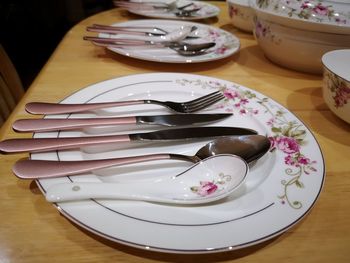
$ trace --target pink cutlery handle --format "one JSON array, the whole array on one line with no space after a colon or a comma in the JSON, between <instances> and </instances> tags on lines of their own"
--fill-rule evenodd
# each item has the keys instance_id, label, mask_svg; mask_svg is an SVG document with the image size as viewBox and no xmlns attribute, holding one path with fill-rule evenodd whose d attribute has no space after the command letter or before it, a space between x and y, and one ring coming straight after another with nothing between
<instances>
[{"instance_id":1,"label":"pink cutlery handle","mask_svg":"<svg viewBox=\"0 0 350 263\"><path fill-rule=\"evenodd\" d=\"M108 102L101 103L79 104L65 104L51 103L37 102L33 102L26 104L26 112L33 114L62 114L78 112L89 111L104 108L124 106L133 105L143 104L146 102L143 100L136 100L134 101L130 101Z\"/></svg>"},{"instance_id":2,"label":"pink cutlery handle","mask_svg":"<svg viewBox=\"0 0 350 263\"><path fill-rule=\"evenodd\" d=\"M128 124L136 124L136 117L119 117L117 118L97 118L75 119L21 119L14 122L12 126L13 129L18 132L41 132L50 131L65 130L97 126L119 125Z\"/></svg>"},{"instance_id":3,"label":"pink cutlery handle","mask_svg":"<svg viewBox=\"0 0 350 263\"><path fill-rule=\"evenodd\" d=\"M15 139L11 139L5 140L0 142L0 153L11 153L34 152L41 152L57 150L78 148L86 146L90 146L108 144L122 142L129 142L130 140L129 135L113 135L109 136L82 137L62 138L47 138Z\"/></svg>"},{"instance_id":4,"label":"pink cutlery handle","mask_svg":"<svg viewBox=\"0 0 350 263\"><path fill-rule=\"evenodd\" d=\"M161 40L160 42L158 42L147 40L136 39L126 38L110 38L98 37L88 36L84 36L83 39L86 40L94 42L92 43L103 44L122 44L145 45L152 45L150 44L156 45L156 44L160 45L162 44Z\"/></svg>"},{"instance_id":5,"label":"pink cutlery handle","mask_svg":"<svg viewBox=\"0 0 350 263\"><path fill-rule=\"evenodd\" d=\"M148 33L146 32L135 31L129 30L121 30L114 28L101 28L87 27L87 31L94 32L104 33L113 34L122 34L135 35L139 35L144 36Z\"/></svg>"},{"instance_id":6,"label":"pink cutlery handle","mask_svg":"<svg viewBox=\"0 0 350 263\"><path fill-rule=\"evenodd\" d=\"M94 24L90 27L94 28L99 29L97 28L103 29L107 29L114 30L112 29L119 30L128 30L126 31L133 30L149 30L154 32L155 31L159 31L163 33L168 33L162 29L156 27L148 26L118 26L108 25Z\"/></svg>"},{"instance_id":7,"label":"pink cutlery handle","mask_svg":"<svg viewBox=\"0 0 350 263\"><path fill-rule=\"evenodd\" d=\"M93 171L94 170L116 166L150 161L166 159L170 159L170 154L153 154L151 155L119 158L107 159L94 160L78 161L58 161L36 160L31 160L27 159L18 161L13 167L13 171L16 176L22 179L37 179L59 177L74 175Z\"/></svg>"}]
</instances>

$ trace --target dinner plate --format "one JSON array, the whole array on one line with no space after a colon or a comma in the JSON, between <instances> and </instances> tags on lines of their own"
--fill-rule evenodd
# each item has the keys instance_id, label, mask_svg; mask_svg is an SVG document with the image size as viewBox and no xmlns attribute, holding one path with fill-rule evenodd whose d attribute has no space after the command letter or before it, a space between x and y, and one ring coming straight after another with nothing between
<instances>
[{"instance_id":1,"label":"dinner plate","mask_svg":"<svg viewBox=\"0 0 350 263\"><path fill-rule=\"evenodd\" d=\"M320 194L325 175L323 157L319 146L311 131L292 113L270 98L252 89L224 80L198 75L174 73L151 73L121 77L94 84L79 91L64 99L61 103L90 103L108 101L139 99L173 100L182 101L189 100L217 90L222 90L227 98L203 111L209 113L232 112L233 116L215 123L209 126L237 126L253 128L260 134L268 136L272 142L272 150L256 162L251 164L247 180L241 189L225 199L204 205L167 205L149 202L120 200L91 200L55 203L58 210L65 216L83 228L107 239L142 249L174 253L203 253L227 251L254 245L272 238L284 232L297 223L310 211ZM181 142L137 142L112 145L105 147L31 154L31 159L64 160L83 160L137 155L153 153L175 153L191 155L210 140L188 140ZM44 194L49 187L64 182L127 182L147 180L156 177L179 173L191 165L185 161L164 160L99 170L89 174L51 179L42 179L37 181ZM100 110L94 113L86 113L50 116L45 117L68 118L117 115L118 116L168 114L169 110L158 105L137 105ZM61 137L129 133L155 130L161 127L140 126L110 127L104 127L75 131L36 133L33 137Z\"/></svg>"},{"instance_id":2,"label":"dinner plate","mask_svg":"<svg viewBox=\"0 0 350 263\"><path fill-rule=\"evenodd\" d=\"M218 28L198 23L190 22L166 20L153 20L151 19L147 20L136 20L114 24L114 26L129 26L158 27L169 32L176 30L185 25L198 27L194 34L200 38L196 39L186 39L185 42L192 43L216 42L215 46L211 48L207 52L197 56L184 56L180 55L173 50L169 48L128 47L122 48L108 48L111 50L119 54L134 58L151 61L170 63L195 63L212 61L228 57L239 51L240 45L239 39L234 35L228 32ZM145 37L119 34L115 35L102 33L98 36L105 37L151 40L158 40L154 37Z\"/></svg>"},{"instance_id":3,"label":"dinner plate","mask_svg":"<svg viewBox=\"0 0 350 263\"><path fill-rule=\"evenodd\" d=\"M220 9L214 5L206 2L201 1L197 1L177 0L177 6L179 7L184 6L188 4L193 3L193 5L185 9L190 11L191 9L200 8L200 10L194 13L190 16L184 17L186 16L176 16L174 12L170 11L160 10L161 9L156 10L134 9L129 9L128 11L135 14L140 15L147 17L154 18L168 19L187 20L197 20L215 17L220 13ZM161 0L157 0L157 2L166 3L172 2L173 1ZM153 0L148 1L146 0L141 0L133 2L156 2Z\"/></svg>"}]
</instances>

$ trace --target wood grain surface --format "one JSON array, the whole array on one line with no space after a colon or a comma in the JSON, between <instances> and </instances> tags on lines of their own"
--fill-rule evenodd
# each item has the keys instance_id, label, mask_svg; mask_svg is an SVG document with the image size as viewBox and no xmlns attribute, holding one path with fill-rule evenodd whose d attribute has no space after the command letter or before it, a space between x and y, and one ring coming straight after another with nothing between
<instances>
[{"instance_id":1,"label":"wood grain surface","mask_svg":"<svg viewBox=\"0 0 350 263\"><path fill-rule=\"evenodd\" d=\"M43 101L58 102L74 92L94 83L126 75L151 72L184 72L214 77L235 82L258 91L274 99L290 110L297 116L312 130L322 149L326 164L326 178L325 185L318 201L308 216L284 234L267 242L251 247L225 253L198 255L179 255L146 251L118 244L99 237L79 227L61 215L52 204L47 202L34 182L17 179L11 172L12 165L27 154L9 155L1 155L0 184L2 188L0 192L0 262L100 262L270 262L349 262L350 252L350 125L337 118L327 107L322 98L322 76L310 75L286 69L272 63L265 56L252 35L238 31L230 23L225 2L211 2L222 8L219 18L208 19L200 22L227 30L240 38L241 44L240 52L228 58L218 61L194 64L178 65L143 61L115 54L81 39L86 34L85 27L94 23L109 24L135 19L145 19L117 8L93 16L81 22L69 30L0 131L0 139L31 137L31 134L18 134L12 131L11 124L15 119L32 117L24 111L24 104L31 101Z\"/></svg>"}]
</instances>

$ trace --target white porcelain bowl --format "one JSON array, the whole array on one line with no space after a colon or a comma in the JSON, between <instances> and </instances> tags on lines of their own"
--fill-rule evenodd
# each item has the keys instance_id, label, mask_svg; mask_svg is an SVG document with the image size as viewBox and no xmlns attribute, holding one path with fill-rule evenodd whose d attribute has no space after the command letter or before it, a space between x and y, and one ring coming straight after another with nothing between
<instances>
[{"instance_id":1,"label":"white porcelain bowl","mask_svg":"<svg viewBox=\"0 0 350 263\"><path fill-rule=\"evenodd\" d=\"M250 6L249 4L249 0L227 0L228 13L231 20L231 23L237 28L243 31L251 33L253 31L254 23L253 21L254 17L254 12Z\"/></svg>"},{"instance_id":2,"label":"white porcelain bowl","mask_svg":"<svg viewBox=\"0 0 350 263\"><path fill-rule=\"evenodd\" d=\"M270 60L282 66L298 71L317 74L322 74L323 70L321 59L324 54L333 50L350 48L350 28L349 24L350 14L348 20L342 24L338 25L333 21L325 23L324 20L313 18L306 19L293 15L298 11L293 11L289 16L287 12L279 11L286 9L281 7L283 3L299 3L299 5L309 2L320 2L313 0L306 1L302 0L283 0L279 1L271 0L255 0L250 2L251 6L255 12L255 25L253 31L259 45ZM350 1L343 5L350 8ZM275 8L272 8L273 4L275 4Z\"/></svg>"},{"instance_id":3,"label":"white porcelain bowl","mask_svg":"<svg viewBox=\"0 0 350 263\"><path fill-rule=\"evenodd\" d=\"M275 23L267 21L257 16L255 23L254 34L257 41L267 58L277 64L294 70L316 74L322 74L322 64L321 59L324 54L332 50L350 48L350 35L340 34L335 34L322 32L308 31L285 26Z\"/></svg>"},{"instance_id":4,"label":"white porcelain bowl","mask_svg":"<svg viewBox=\"0 0 350 263\"><path fill-rule=\"evenodd\" d=\"M350 0L251 0L250 3L254 5L256 10L260 11L260 16L263 16L272 22L278 23L286 26L303 29L311 31L323 32L341 34L350 34Z\"/></svg>"},{"instance_id":5,"label":"white porcelain bowl","mask_svg":"<svg viewBox=\"0 0 350 263\"><path fill-rule=\"evenodd\" d=\"M331 110L339 117L348 123L350 123L350 49L346 49L342 50L337 50L326 53L322 58L322 62L324 66L323 83L323 97L326 103Z\"/></svg>"}]
</instances>

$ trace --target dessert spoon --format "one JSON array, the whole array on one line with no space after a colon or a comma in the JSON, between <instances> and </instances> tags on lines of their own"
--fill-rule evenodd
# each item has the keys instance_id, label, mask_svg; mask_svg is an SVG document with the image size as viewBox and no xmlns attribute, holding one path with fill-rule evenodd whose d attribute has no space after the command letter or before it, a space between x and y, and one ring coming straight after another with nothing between
<instances>
[{"instance_id":1,"label":"dessert spoon","mask_svg":"<svg viewBox=\"0 0 350 263\"><path fill-rule=\"evenodd\" d=\"M196 154L192 156L170 153L151 154L147 155L128 157L104 159L73 161L32 160L28 159L19 160L13 167L13 171L16 176L22 179L39 179L46 178L61 177L80 174L103 168L156 160L166 160L173 159L197 163L209 157L221 154L233 154L239 156L249 163L263 156L270 148L270 142L267 137L260 135L245 135L243 136L227 136L221 137L207 144L198 150Z\"/></svg>"}]
</instances>

